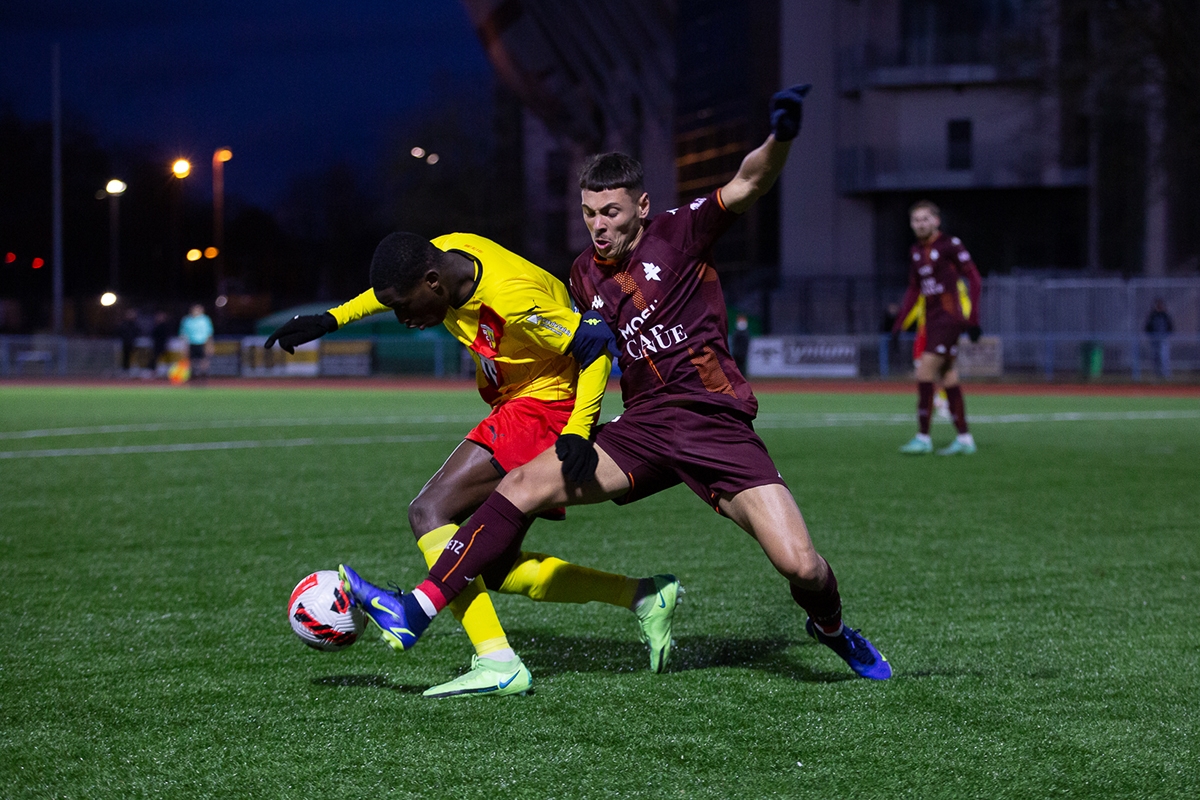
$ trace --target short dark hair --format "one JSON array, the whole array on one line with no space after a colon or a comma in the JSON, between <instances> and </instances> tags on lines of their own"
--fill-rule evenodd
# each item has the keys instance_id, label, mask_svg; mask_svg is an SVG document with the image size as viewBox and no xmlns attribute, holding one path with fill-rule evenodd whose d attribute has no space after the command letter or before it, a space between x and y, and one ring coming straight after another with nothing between
<instances>
[{"instance_id":1,"label":"short dark hair","mask_svg":"<svg viewBox=\"0 0 1200 800\"><path fill-rule=\"evenodd\" d=\"M936 204L929 200L921 199L916 202L910 207L909 212L910 216L918 210L923 208L929 211L940 219L941 215L940 210Z\"/></svg>"},{"instance_id":2,"label":"short dark hair","mask_svg":"<svg viewBox=\"0 0 1200 800\"><path fill-rule=\"evenodd\" d=\"M374 253L370 267L370 281L373 290L395 289L400 292L406 292L418 283L428 270L437 268L439 250L426 238L410 232L396 232L388 235L378 245Z\"/></svg>"},{"instance_id":3,"label":"short dark hair","mask_svg":"<svg viewBox=\"0 0 1200 800\"><path fill-rule=\"evenodd\" d=\"M644 178L643 166L637 160L619 151L590 156L582 166L579 176L579 185L581 189L596 192L620 188L624 188L639 196L643 190Z\"/></svg>"}]
</instances>

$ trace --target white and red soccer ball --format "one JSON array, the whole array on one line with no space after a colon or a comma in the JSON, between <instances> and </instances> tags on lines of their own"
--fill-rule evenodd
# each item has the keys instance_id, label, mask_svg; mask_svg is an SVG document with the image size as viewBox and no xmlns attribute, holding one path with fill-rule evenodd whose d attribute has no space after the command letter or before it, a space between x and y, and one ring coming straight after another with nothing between
<instances>
[{"instance_id":1,"label":"white and red soccer ball","mask_svg":"<svg viewBox=\"0 0 1200 800\"><path fill-rule=\"evenodd\" d=\"M340 650L354 643L364 629L365 619L361 609L344 590L337 572L330 570L320 570L309 575L299 582L291 593L288 609L289 621L294 632L307 645L318 650L329 651Z\"/></svg>"}]
</instances>

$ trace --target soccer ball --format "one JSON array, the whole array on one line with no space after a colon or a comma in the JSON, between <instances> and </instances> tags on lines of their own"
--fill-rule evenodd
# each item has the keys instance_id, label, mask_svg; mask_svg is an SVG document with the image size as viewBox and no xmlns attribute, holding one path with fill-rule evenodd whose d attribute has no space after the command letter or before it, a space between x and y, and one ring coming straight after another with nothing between
<instances>
[{"instance_id":1,"label":"soccer ball","mask_svg":"<svg viewBox=\"0 0 1200 800\"><path fill-rule=\"evenodd\" d=\"M176 385L180 385L188 381L191 375L190 364L187 360L180 360L172 364L168 370L168 378L171 384Z\"/></svg>"},{"instance_id":2,"label":"soccer ball","mask_svg":"<svg viewBox=\"0 0 1200 800\"><path fill-rule=\"evenodd\" d=\"M331 570L320 570L309 575L299 582L291 593L288 609L289 621L294 632L307 645L318 650L329 651L340 650L354 643L364 629L365 619L361 609L343 589L338 573Z\"/></svg>"}]
</instances>

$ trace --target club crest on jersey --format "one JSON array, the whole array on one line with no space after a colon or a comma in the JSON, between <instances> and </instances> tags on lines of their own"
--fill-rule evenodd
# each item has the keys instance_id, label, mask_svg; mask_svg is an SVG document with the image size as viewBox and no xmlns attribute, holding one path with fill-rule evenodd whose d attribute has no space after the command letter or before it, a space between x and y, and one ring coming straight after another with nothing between
<instances>
[{"instance_id":1,"label":"club crest on jersey","mask_svg":"<svg viewBox=\"0 0 1200 800\"><path fill-rule=\"evenodd\" d=\"M646 279L661 282L659 275L662 268L650 262L642 262L644 273Z\"/></svg>"},{"instance_id":2,"label":"club crest on jersey","mask_svg":"<svg viewBox=\"0 0 1200 800\"><path fill-rule=\"evenodd\" d=\"M487 344L492 350L496 350L497 342L497 338L494 330L487 323L480 323L479 330L486 340Z\"/></svg>"}]
</instances>

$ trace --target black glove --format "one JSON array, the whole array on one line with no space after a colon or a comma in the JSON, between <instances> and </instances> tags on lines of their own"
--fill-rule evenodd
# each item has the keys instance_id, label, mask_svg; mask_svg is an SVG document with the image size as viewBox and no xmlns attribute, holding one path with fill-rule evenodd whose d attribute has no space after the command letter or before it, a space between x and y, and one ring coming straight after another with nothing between
<instances>
[{"instance_id":1,"label":"black glove","mask_svg":"<svg viewBox=\"0 0 1200 800\"><path fill-rule=\"evenodd\" d=\"M811 84L795 85L772 95L770 103L770 120L771 130L777 142L785 142L794 139L798 134L802 125L803 99L811 88Z\"/></svg>"},{"instance_id":2,"label":"black glove","mask_svg":"<svg viewBox=\"0 0 1200 800\"><path fill-rule=\"evenodd\" d=\"M593 480L599 459L598 454L590 440L576 434L567 433L559 436L555 446L557 458L562 462L562 473L567 480L577 484Z\"/></svg>"},{"instance_id":3,"label":"black glove","mask_svg":"<svg viewBox=\"0 0 1200 800\"><path fill-rule=\"evenodd\" d=\"M981 326L976 325L968 327L966 332L970 341L974 343L978 341L982 334Z\"/></svg>"},{"instance_id":4,"label":"black glove","mask_svg":"<svg viewBox=\"0 0 1200 800\"><path fill-rule=\"evenodd\" d=\"M294 347L315 340L338 329L338 324L336 318L328 312L317 315L297 315L274 331L265 341L264 348L269 350L277 341L281 348L290 354L294 354Z\"/></svg>"}]
</instances>

